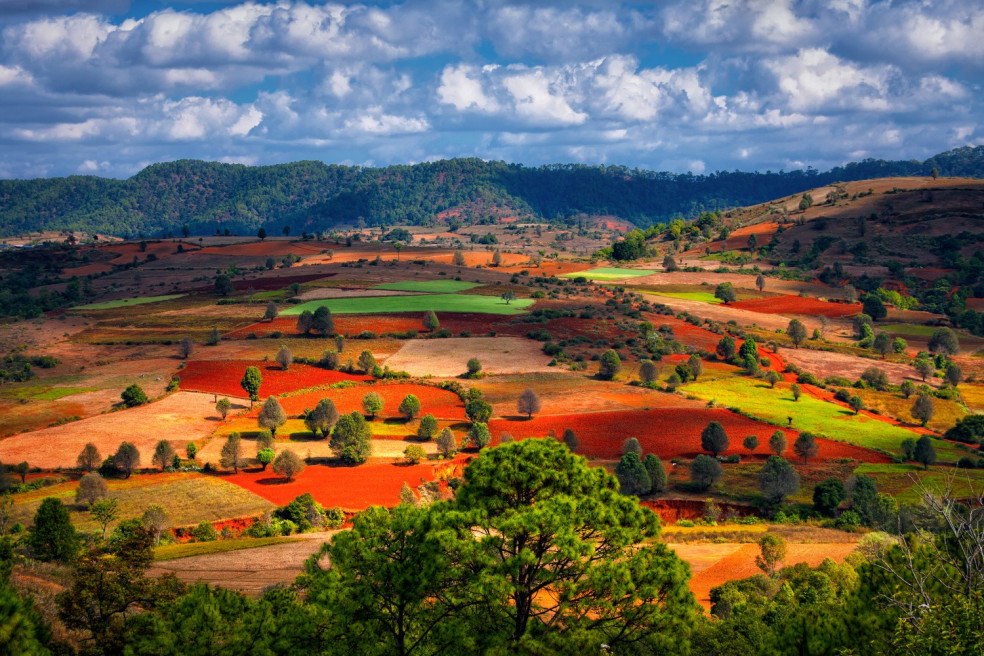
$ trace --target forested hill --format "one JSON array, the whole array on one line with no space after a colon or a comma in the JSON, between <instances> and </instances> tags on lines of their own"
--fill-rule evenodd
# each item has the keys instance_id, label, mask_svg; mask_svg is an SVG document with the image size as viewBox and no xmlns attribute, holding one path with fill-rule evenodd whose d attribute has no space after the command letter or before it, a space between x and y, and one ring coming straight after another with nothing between
<instances>
[{"instance_id":1,"label":"forested hill","mask_svg":"<svg viewBox=\"0 0 984 656\"><path fill-rule=\"evenodd\" d=\"M940 176L984 177L984 146L954 149L924 161L890 161L870 159L821 172L812 169L773 173L719 172L707 175L675 174L610 166L554 165L533 167L472 159L454 159L408 166L398 165L381 168L346 167L313 161L258 167L188 160L151 165L126 181L79 175L63 178L0 181L0 237L40 230L69 230L129 236L179 232L185 225L195 234L213 234L218 228L251 235L262 226L277 232L287 224L297 234L303 230L313 232L362 220L369 225L421 224L431 221L442 211L458 208L477 220L493 209L548 219L578 214L611 215L644 226L681 216L689 218L703 211L753 204L834 182L891 176L926 176L936 167Z\"/></svg>"}]
</instances>

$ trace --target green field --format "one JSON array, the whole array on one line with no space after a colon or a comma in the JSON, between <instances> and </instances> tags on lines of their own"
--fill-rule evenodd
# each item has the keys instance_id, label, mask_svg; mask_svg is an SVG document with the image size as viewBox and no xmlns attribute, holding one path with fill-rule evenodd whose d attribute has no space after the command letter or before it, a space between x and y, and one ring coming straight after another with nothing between
<instances>
[{"instance_id":1,"label":"green field","mask_svg":"<svg viewBox=\"0 0 984 656\"><path fill-rule=\"evenodd\" d=\"M716 298L713 293L707 292L652 292L646 291L645 294L702 302L713 304L719 304L723 302L720 299Z\"/></svg>"},{"instance_id":2,"label":"green field","mask_svg":"<svg viewBox=\"0 0 984 656\"><path fill-rule=\"evenodd\" d=\"M187 294L173 294L150 297L142 297L95 303L69 308L72 310L98 310L111 309L164 301L171 300L185 296Z\"/></svg>"},{"instance_id":3,"label":"green field","mask_svg":"<svg viewBox=\"0 0 984 656\"><path fill-rule=\"evenodd\" d=\"M879 327L889 333L898 335L920 337L931 337L934 332L940 328L937 326L928 326L909 324L890 324Z\"/></svg>"},{"instance_id":4,"label":"green field","mask_svg":"<svg viewBox=\"0 0 984 656\"><path fill-rule=\"evenodd\" d=\"M558 277L574 278L581 277L593 280L615 280L650 275L657 272L652 270L647 270L605 267L598 268L586 271L562 274Z\"/></svg>"},{"instance_id":5,"label":"green field","mask_svg":"<svg viewBox=\"0 0 984 656\"><path fill-rule=\"evenodd\" d=\"M424 312L431 310L438 312L453 312L510 315L522 314L535 301L531 299L517 299L508 304L498 296L489 296L458 294L430 294L432 295L341 298L310 301L284 310L280 316L296 316L307 310L314 312L319 306L327 306L333 314L361 314L415 312Z\"/></svg>"},{"instance_id":6,"label":"green field","mask_svg":"<svg viewBox=\"0 0 984 656\"><path fill-rule=\"evenodd\" d=\"M55 401L68 396L94 391L98 389L93 387L54 387L35 385L16 387L5 389L0 392L0 397L6 398L45 401Z\"/></svg>"},{"instance_id":7,"label":"green field","mask_svg":"<svg viewBox=\"0 0 984 656\"><path fill-rule=\"evenodd\" d=\"M878 491L890 494L901 503L916 504L920 499L920 492L916 482L931 489L943 489L952 476L953 491L956 497L971 496L977 493L984 483L984 470L961 469L954 471L950 466L935 466L926 471L919 464L876 464L866 463L859 466L854 470L856 474L865 474L875 477Z\"/></svg>"},{"instance_id":8,"label":"green field","mask_svg":"<svg viewBox=\"0 0 984 656\"><path fill-rule=\"evenodd\" d=\"M453 293L472 289L481 285L481 283L473 283L464 281L452 280L428 280L426 281L401 281L376 285L372 289L403 291L438 293Z\"/></svg>"},{"instance_id":9,"label":"green field","mask_svg":"<svg viewBox=\"0 0 984 656\"><path fill-rule=\"evenodd\" d=\"M268 546L306 539L297 537L270 537L268 538L242 538L204 542L180 543L155 547L153 557L155 561L162 561L188 557L213 554Z\"/></svg>"}]
</instances>

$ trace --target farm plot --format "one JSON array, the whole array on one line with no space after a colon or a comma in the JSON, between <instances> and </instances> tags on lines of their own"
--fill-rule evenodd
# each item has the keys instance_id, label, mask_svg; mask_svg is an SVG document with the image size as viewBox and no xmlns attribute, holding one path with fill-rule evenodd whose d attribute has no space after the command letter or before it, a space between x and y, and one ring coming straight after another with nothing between
<instances>
[{"instance_id":1,"label":"farm plot","mask_svg":"<svg viewBox=\"0 0 984 656\"><path fill-rule=\"evenodd\" d=\"M878 491L890 494L897 499L899 503L916 504L920 501L922 493L917 484L930 488L942 489L948 485L952 485L952 492L957 498L977 496L984 485L984 471L980 470L961 469L954 475L951 467L933 467L926 471L919 465L908 463L904 464L862 464L853 471L857 474L865 474L875 478ZM934 446L938 448L939 442L934 442Z\"/></svg>"},{"instance_id":2,"label":"farm plot","mask_svg":"<svg viewBox=\"0 0 984 656\"><path fill-rule=\"evenodd\" d=\"M629 278L646 276L657 272L653 270L631 269L626 268L606 267L600 267L584 271L561 274L559 277L572 277L570 278L583 277L592 280L619 280Z\"/></svg>"},{"instance_id":3,"label":"farm plot","mask_svg":"<svg viewBox=\"0 0 984 656\"><path fill-rule=\"evenodd\" d=\"M373 433L371 458L375 461L391 461L404 459L403 451L410 445L420 446L427 455L437 454L435 441L421 442L415 436L416 424L374 422L369 425ZM274 447L276 451L290 449L303 458L321 461L333 461L337 455L331 450L329 440L313 437L300 420L291 420L278 431ZM244 453L246 458L252 458L256 451L256 437L258 426L255 420L238 418L227 423L199 448L197 459L201 462L219 463L225 439L231 432L239 432L244 440ZM250 460L251 466L259 466L258 462ZM275 476L268 468L266 475Z\"/></svg>"},{"instance_id":4,"label":"farm plot","mask_svg":"<svg viewBox=\"0 0 984 656\"><path fill-rule=\"evenodd\" d=\"M847 317L855 315L862 311L861 304L837 303L822 301L815 298L787 295L767 298L738 301L730 305L734 308L769 314L794 314L812 316L825 316L829 318Z\"/></svg>"},{"instance_id":5,"label":"farm plot","mask_svg":"<svg viewBox=\"0 0 984 656\"><path fill-rule=\"evenodd\" d=\"M97 310L103 310L134 306L171 300L185 296L185 294L172 294L167 295L121 299L78 306L69 309L72 311Z\"/></svg>"},{"instance_id":6,"label":"farm plot","mask_svg":"<svg viewBox=\"0 0 984 656\"><path fill-rule=\"evenodd\" d=\"M460 294L427 294L429 295L346 298L311 301L290 307L282 312L282 316L296 316L307 310L313 312L322 306L328 307L333 314L360 314L375 313L424 312L431 310L438 312L464 312L505 315L521 314L534 303L534 299L517 299L509 303L502 299L492 296Z\"/></svg>"},{"instance_id":7,"label":"farm plot","mask_svg":"<svg viewBox=\"0 0 984 656\"><path fill-rule=\"evenodd\" d=\"M79 454L87 442L95 443L103 457L115 452L122 441L134 443L142 455L142 464L147 467L156 443L162 439L174 439L173 446L180 451L188 441L198 440L212 433L216 426L217 416L212 395L180 391L150 404L100 415L54 427L24 433L0 440L0 461L7 462L27 461L33 466L45 468L74 467Z\"/></svg>"},{"instance_id":8,"label":"farm plot","mask_svg":"<svg viewBox=\"0 0 984 656\"><path fill-rule=\"evenodd\" d=\"M415 376L427 376L452 377L464 374L467 370L466 364L470 358L479 358L484 373L497 374L549 371L554 369L547 366L550 358L542 353L539 343L526 339L510 337L478 337L464 339L456 338L429 340L413 340L406 342L401 349L387 359L387 365L394 370L407 372Z\"/></svg>"},{"instance_id":9,"label":"farm plot","mask_svg":"<svg viewBox=\"0 0 984 656\"><path fill-rule=\"evenodd\" d=\"M298 415L306 409L313 408L323 398L331 399L340 413L345 414L355 411L362 411L362 398L370 392L375 392L383 398L384 408L377 416L383 420L401 417L398 408L404 397L410 394L414 395L422 402L420 415L433 414L438 420L466 421L463 402L453 392L426 385L398 383L363 385L340 389L310 391L300 394L289 394L278 399L288 415ZM251 415L257 415L260 410L256 409Z\"/></svg>"},{"instance_id":10,"label":"farm plot","mask_svg":"<svg viewBox=\"0 0 984 656\"><path fill-rule=\"evenodd\" d=\"M369 380L368 376L347 374L302 364L292 364L289 370L284 371L278 364L260 361L236 360L194 360L188 362L186 367L177 373L182 389L187 390L243 398L249 398L240 383L248 366L259 367L263 380L259 393L261 398L307 388L347 381L359 382Z\"/></svg>"},{"instance_id":11,"label":"farm plot","mask_svg":"<svg viewBox=\"0 0 984 656\"><path fill-rule=\"evenodd\" d=\"M404 291L413 292L440 293L452 293L474 289L482 284L455 280L430 280L418 281L406 280L375 285L372 289L379 290Z\"/></svg>"},{"instance_id":12,"label":"farm plot","mask_svg":"<svg viewBox=\"0 0 984 656\"><path fill-rule=\"evenodd\" d=\"M831 376L845 377L853 381L859 379L864 370L870 367L876 367L885 371L891 384L900 384L904 380L908 379L918 383L922 382L914 368L907 364L864 358L848 354L813 350L804 348L796 349L780 348L778 354L783 360L817 376L821 379ZM939 381L931 378L926 381L930 386Z\"/></svg>"}]
</instances>

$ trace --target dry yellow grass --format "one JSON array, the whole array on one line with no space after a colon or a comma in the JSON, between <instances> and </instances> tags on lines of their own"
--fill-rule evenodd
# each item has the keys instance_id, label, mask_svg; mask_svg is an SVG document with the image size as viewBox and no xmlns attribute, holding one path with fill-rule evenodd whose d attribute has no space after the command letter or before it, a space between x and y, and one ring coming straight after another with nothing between
<instances>
[{"instance_id":1,"label":"dry yellow grass","mask_svg":"<svg viewBox=\"0 0 984 656\"><path fill-rule=\"evenodd\" d=\"M873 390L859 390L852 390L853 394L860 396L868 409L876 411L881 414L908 424L919 424L911 415L911 409L915 401L915 396L906 399L900 394L889 392L881 392ZM957 401L933 398L934 415L927 426L931 430L942 433L953 426L959 418L965 417L966 411Z\"/></svg>"}]
</instances>

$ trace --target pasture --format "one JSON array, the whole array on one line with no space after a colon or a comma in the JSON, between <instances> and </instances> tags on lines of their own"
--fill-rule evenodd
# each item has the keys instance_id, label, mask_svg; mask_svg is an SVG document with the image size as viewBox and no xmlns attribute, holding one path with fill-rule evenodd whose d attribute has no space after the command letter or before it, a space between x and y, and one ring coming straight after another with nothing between
<instances>
[{"instance_id":1,"label":"pasture","mask_svg":"<svg viewBox=\"0 0 984 656\"><path fill-rule=\"evenodd\" d=\"M414 296L396 296L341 298L316 300L289 307L282 312L281 316L296 316L307 310L313 312L323 305L334 314L383 314L427 311L493 314L498 315L516 315L521 314L534 303L533 299L516 299L508 303L504 300L494 296L440 293Z\"/></svg>"}]
</instances>

